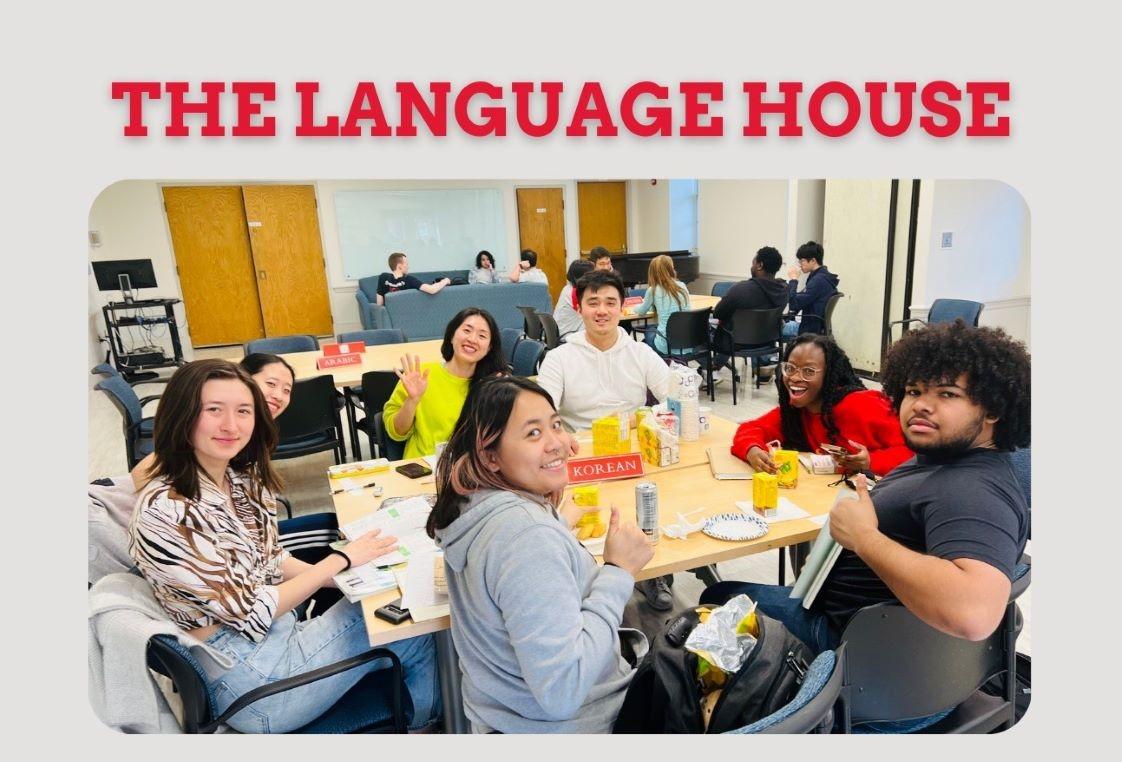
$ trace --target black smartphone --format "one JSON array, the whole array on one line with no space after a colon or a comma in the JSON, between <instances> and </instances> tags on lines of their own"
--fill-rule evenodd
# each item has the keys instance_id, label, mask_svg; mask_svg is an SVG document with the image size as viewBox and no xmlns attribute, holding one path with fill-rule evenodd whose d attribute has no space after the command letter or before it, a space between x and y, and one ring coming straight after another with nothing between
<instances>
[{"instance_id":1,"label":"black smartphone","mask_svg":"<svg viewBox=\"0 0 1122 762\"><path fill-rule=\"evenodd\" d=\"M432 474L432 470L423 463L411 462L399 466L394 470L410 478L415 479L430 475Z\"/></svg>"},{"instance_id":2,"label":"black smartphone","mask_svg":"<svg viewBox=\"0 0 1122 762\"><path fill-rule=\"evenodd\" d=\"M375 610L375 616L393 624L398 624L410 617L409 610L400 607L401 600L400 598Z\"/></svg>"}]
</instances>

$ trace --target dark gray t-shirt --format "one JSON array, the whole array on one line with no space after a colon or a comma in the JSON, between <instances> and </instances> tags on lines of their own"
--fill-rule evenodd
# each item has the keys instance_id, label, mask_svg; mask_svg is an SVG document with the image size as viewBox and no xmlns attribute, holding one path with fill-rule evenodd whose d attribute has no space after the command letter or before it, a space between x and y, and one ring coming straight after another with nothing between
<instances>
[{"instance_id":1,"label":"dark gray t-shirt","mask_svg":"<svg viewBox=\"0 0 1122 762\"><path fill-rule=\"evenodd\" d=\"M952 460L939 461L921 455L898 466L876 485L872 493L881 532L911 550L949 560L967 558L985 562L1011 578L1025 545L1029 529L1028 504L1012 470L1008 453L979 448ZM856 554L844 549L811 609L825 614L839 634L856 610L880 602L897 600L894 594Z\"/></svg>"},{"instance_id":2,"label":"dark gray t-shirt","mask_svg":"<svg viewBox=\"0 0 1122 762\"><path fill-rule=\"evenodd\" d=\"M392 273L382 273L379 277L377 291L378 294L384 297L386 294L402 290L419 289L422 284L420 280L410 275L405 275L399 278Z\"/></svg>"}]
</instances>

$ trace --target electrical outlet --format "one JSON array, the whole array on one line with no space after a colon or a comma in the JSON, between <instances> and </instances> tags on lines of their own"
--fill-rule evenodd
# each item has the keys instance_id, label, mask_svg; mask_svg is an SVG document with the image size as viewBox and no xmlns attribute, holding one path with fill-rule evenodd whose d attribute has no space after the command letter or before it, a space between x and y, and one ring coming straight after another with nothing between
<instances>
[{"instance_id":1,"label":"electrical outlet","mask_svg":"<svg viewBox=\"0 0 1122 762\"><path fill-rule=\"evenodd\" d=\"M941 235L941 244L940 248L945 249L949 249L953 248L953 232L943 232Z\"/></svg>"}]
</instances>

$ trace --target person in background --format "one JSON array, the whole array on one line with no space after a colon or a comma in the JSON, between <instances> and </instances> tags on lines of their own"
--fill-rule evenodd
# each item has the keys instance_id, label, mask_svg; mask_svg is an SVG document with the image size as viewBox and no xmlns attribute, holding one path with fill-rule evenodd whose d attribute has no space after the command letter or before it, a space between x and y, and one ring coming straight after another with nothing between
<instances>
[{"instance_id":1,"label":"person in background","mask_svg":"<svg viewBox=\"0 0 1122 762\"><path fill-rule=\"evenodd\" d=\"M719 367L725 365L734 348L730 332L733 312L743 309L772 309L784 306L788 298L788 288L785 281L776 277L782 263L782 256L778 250L770 246L764 246L758 250L751 263L749 279L734 283L713 309L713 316L720 324L714 335L715 365ZM762 358L752 357L752 365L762 380L771 379L771 369L763 365ZM735 349L752 349L751 345L736 346ZM768 364L773 363L775 359L769 359Z\"/></svg>"},{"instance_id":2,"label":"person in background","mask_svg":"<svg viewBox=\"0 0 1122 762\"><path fill-rule=\"evenodd\" d=\"M784 335L790 337L806 333L825 334L825 309L829 298L838 292L837 285L840 279L823 265L824 250L820 243L810 241L800 246L796 253L798 266L792 266L788 272L788 302L790 314L802 313L801 322L789 321L784 325ZM802 291L797 290L800 273L807 273L806 285Z\"/></svg>"},{"instance_id":3,"label":"person in background","mask_svg":"<svg viewBox=\"0 0 1122 762\"><path fill-rule=\"evenodd\" d=\"M594 269L594 264L590 260L578 259L570 264L567 273L567 282L561 291L553 315L558 327L560 336L563 340L567 335L583 330L583 321L580 315L577 294L575 286L580 277Z\"/></svg>"},{"instance_id":4,"label":"person in background","mask_svg":"<svg viewBox=\"0 0 1122 762\"><path fill-rule=\"evenodd\" d=\"M295 380L295 371L281 356L268 353L252 353L243 357L239 364L252 378L264 395L270 415L274 419L281 415L290 403L292 390ZM150 480L149 472L155 460L155 454L151 453L139 462L130 473L138 493Z\"/></svg>"},{"instance_id":5,"label":"person in background","mask_svg":"<svg viewBox=\"0 0 1122 762\"><path fill-rule=\"evenodd\" d=\"M444 362L421 363L419 357L402 356L400 368L394 369L400 380L383 408L383 419L387 435L395 441L406 441L405 458L415 458L435 454L436 443L448 441L471 385L484 378L505 372L507 366L502 352L499 330L493 317L485 310L469 307L456 314L446 326L441 351Z\"/></svg>"},{"instance_id":6,"label":"person in background","mask_svg":"<svg viewBox=\"0 0 1122 762\"><path fill-rule=\"evenodd\" d=\"M547 353L539 371L538 382L550 396L566 426L573 430L589 430L595 419L622 411L630 412L647 404L648 390L660 403L668 397L670 370L660 356L648 345L632 340L619 324L625 290L622 281L615 272L594 270L577 280L576 289L585 330L571 335L565 343ZM669 579L664 576L637 583L651 608L661 611L669 610L673 605Z\"/></svg>"},{"instance_id":7,"label":"person in background","mask_svg":"<svg viewBox=\"0 0 1122 762\"><path fill-rule=\"evenodd\" d=\"M537 267L538 254L530 249L525 249L521 252L519 262L512 270L509 275L510 282L515 283L519 282L540 283L548 285L548 279L545 273Z\"/></svg>"},{"instance_id":8,"label":"person in background","mask_svg":"<svg viewBox=\"0 0 1122 762\"><path fill-rule=\"evenodd\" d=\"M238 696L266 685L366 653L370 648L362 607L342 599L320 616L299 623L294 609L346 569L374 560L396 549L396 538L372 530L312 565L293 557L279 545L275 496L281 485L269 458L278 437L262 391L243 369L227 361L214 359L191 362L176 370L160 400L154 427L155 459L150 483L141 491L129 528L129 553L166 614L179 628L232 659L233 667L208 669L204 680L215 713L225 712ZM312 683L258 700L232 716L227 723L240 732L284 733L299 728L324 713L365 675L386 668L386 660L378 659ZM429 635L387 645L400 657L414 710L413 727L418 729L438 719L440 704L434 642ZM387 699L379 711L388 718L392 707Z\"/></svg>"},{"instance_id":9,"label":"person in background","mask_svg":"<svg viewBox=\"0 0 1122 762\"><path fill-rule=\"evenodd\" d=\"M659 255L650 262L648 273L648 286L642 302L635 310L635 315L642 316L654 310L657 316L657 331L646 331L644 341L658 352L664 355L669 351L666 338L668 320L673 313L690 308L689 294L684 283L678 280L673 261L668 255Z\"/></svg>"},{"instance_id":10,"label":"person in background","mask_svg":"<svg viewBox=\"0 0 1122 762\"><path fill-rule=\"evenodd\" d=\"M502 277L495 268L495 263L493 257L489 251L483 250L477 254L475 261L475 268L469 271L468 276L468 280L469 284L492 284L502 282Z\"/></svg>"},{"instance_id":11,"label":"person in background","mask_svg":"<svg viewBox=\"0 0 1122 762\"><path fill-rule=\"evenodd\" d=\"M610 252L604 246L596 246L590 250L589 259L593 264L596 270L606 271L610 272L614 270L613 264Z\"/></svg>"},{"instance_id":12,"label":"person in background","mask_svg":"<svg viewBox=\"0 0 1122 762\"><path fill-rule=\"evenodd\" d=\"M899 422L888 399L881 392L867 389L856 375L845 352L830 338L813 334L796 337L788 348L785 362L780 363L780 378L777 382L779 406L761 417L739 424L731 445L732 454L749 463L755 470L775 473L776 469L768 450L768 442L778 440L784 448L815 453L824 442L845 448L845 455L834 456L839 466L847 473L870 471L878 476L886 474L914 455L906 445Z\"/></svg>"},{"instance_id":13,"label":"person in background","mask_svg":"<svg viewBox=\"0 0 1122 762\"><path fill-rule=\"evenodd\" d=\"M428 294L436 294L452 282L447 276L436 283L430 284L423 283L415 277L408 275L409 269L408 257L404 253L394 252L388 259L389 272L379 275L376 298L379 305L384 304L384 298L386 294L403 290L416 289Z\"/></svg>"},{"instance_id":14,"label":"person in background","mask_svg":"<svg viewBox=\"0 0 1122 762\"><path fill-rule=\"evenodd\" d=\"M637 664L648 648L642 633L620 627L636 577L653 556L652 546L633 522L619 520L619 511L612 506L601 567L573 535L568 518L557 512L568 479L567 462L572 445L549 394L533 382L521 377L486 378L472 390L449 442L437 465L437 500L426 527L443 551L453 621L452 637L460 660L464 709L475 733L608 733L615 722Z\"/></svg>"}]
</instances>

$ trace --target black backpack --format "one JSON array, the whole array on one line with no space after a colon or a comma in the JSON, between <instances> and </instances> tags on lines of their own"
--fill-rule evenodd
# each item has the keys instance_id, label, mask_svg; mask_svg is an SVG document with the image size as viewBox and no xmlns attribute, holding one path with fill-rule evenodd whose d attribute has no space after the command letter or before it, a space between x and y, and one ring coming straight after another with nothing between
<instances>
[{"instance_id":1,"label":"black backpack","mask_svg":"<svg viewBox=\"0 0 1122 762\"><path fill-rule=\"evenodd\" d=\"M700 683L696 675L698 657L684 648L686 639L699 622L697 610L691 609L669 621L656 637L631 682L613 731L617 733L720 733L739 728L769 715L791 701L798 689L814 654L780 622L757 611L759 635L756 645L739 671L728 677L706 729L702 716Z\"/></svg>"}]
</instances>

